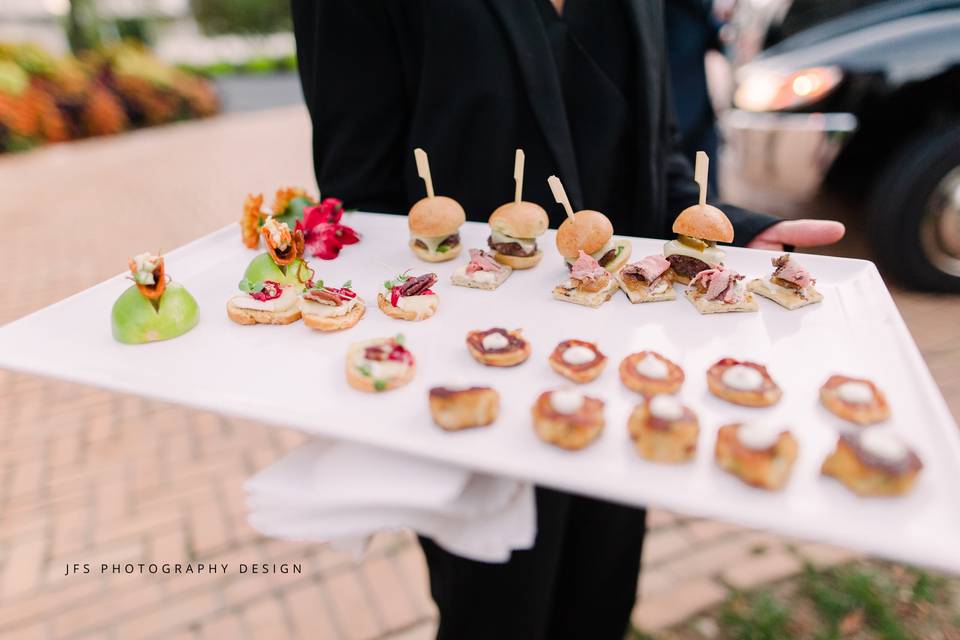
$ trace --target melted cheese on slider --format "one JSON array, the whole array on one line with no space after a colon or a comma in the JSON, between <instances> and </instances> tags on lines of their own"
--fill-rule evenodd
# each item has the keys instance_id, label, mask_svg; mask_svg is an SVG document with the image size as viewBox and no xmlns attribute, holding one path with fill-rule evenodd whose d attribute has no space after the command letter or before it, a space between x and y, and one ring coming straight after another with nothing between
<instances>
[{"instance_id":1,"label":"melted cheese on slider","mask_svg":"<svg viewBox=\"0 0 960 640\"><path fill-rule=\"evenodd\" d=\"M518 243L525 252L530 252L534 250L536 246L536 239L516 238L492 229L491 232L490 238L493 243Z\"/></svg>"},{"instance_id":2,"label":"melted cheese on slider","mask_svg":"<svg viewBox=\"0 0 960 640\"><path fill-rule=\"evenodd\" d=\"M704 250L700 251L682 243L677 239L666 242L664 246L663 253L666 258L672 255L682 255L694 258L713 266L723 263L725 252L714 246L707 246Z\"/></svg>"},{"instance_id":3,"label":"melted cheese on slider","mask_svg":"<svg viewBox=\"0 0 960 640\"><path fill-rule=\"evenodd\" d=\"M439 246L450 234L436 237L429 237L413 235L411 237L413 241L419 240L426 244L429 252L432 253L436 253Z\"/></svg>"},{"instance_id":4,"label":"melted cheese on slider","mask_svg":"<svg viewBox=\"0 0 960 640\"><path fill-rule=\"evenodd\" d=\"M733 389L744 391L749 391L758 390L762 388L764 381L763 375L757 370L749 366L737 364L732 366L725 370L721 376L722 382Z\"/></svg>"},{"instance_id":5,"label":"melted cheese on slider","mask_svg":"<svg viewBox=\"0 0 960 640\"><path fill-rule=\"evenodd\" d=\"M266 311L286 311L298 303L299 296L294 286L290 285L282 287L281 296L275 299L263 301L257 300L245 293L236 295L231 298L231 303L236 307L246 309Z\"/></svg>"}]
</instances>

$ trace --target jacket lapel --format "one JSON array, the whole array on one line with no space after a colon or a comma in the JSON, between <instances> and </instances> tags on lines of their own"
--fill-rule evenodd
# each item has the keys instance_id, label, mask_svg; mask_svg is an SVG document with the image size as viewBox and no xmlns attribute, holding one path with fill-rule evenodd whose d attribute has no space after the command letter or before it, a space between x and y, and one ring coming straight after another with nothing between
<instances>
[{"instance_id":1,"label":"jacket lapel","mask_svg":"<svg viewBox=\"0 0 960 640\"><path fill-rule=\"evenodd\" d=\"M500 19L515 51L533 111L542 129L557 166L566 191L575 209L583 208L582 191L561 87L552 51L537 9L531 0L486 0Z\"/></svg>"}]
</instances>

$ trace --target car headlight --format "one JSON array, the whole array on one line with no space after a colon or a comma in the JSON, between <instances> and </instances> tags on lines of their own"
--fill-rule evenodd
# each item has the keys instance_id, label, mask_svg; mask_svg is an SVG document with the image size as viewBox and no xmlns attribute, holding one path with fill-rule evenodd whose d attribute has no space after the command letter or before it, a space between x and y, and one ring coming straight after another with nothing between
<instances>
[{"instance_id":1,"label":"car headlight","mask_svg":"<svg viewBox=\"0 0 960 640\"><path fill-rule=\"evenodd\" d=\"M789 74L781 74L765 71L759 71L745 75L734 94L734 103L737 108L750 111L778 111L797 108L814 103L828 94L837 87L843 76L842 70L835 66L806 68Z\"/></svg>"}]
</instances>

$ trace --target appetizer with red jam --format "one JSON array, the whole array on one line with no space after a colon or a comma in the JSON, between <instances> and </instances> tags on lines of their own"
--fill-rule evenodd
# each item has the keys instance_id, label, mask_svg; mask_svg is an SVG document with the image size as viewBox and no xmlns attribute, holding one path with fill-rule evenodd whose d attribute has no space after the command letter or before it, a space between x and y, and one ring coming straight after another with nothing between
<instances>
[{"instance_id":1,"label":"appetizer with red jam","mask_svg":"<svg viewBox=\"0 0 960 640\"><path fill-rule=\"evenodd\" d=\"M589 382L597 378L602 372L606 366L607 358L597 347L595 343L579 340L566 340L558 344L550 356L548 361L552 369L569 380L579 383Z\"/></svg>"},{"instance_id":2,"label":"appetizer with red jam","mask_svg":"<svg viewBox=\"0 0 960 640\"><path fill-rule=\"evenodd\" d=\"M856 433L846 433L839 436L835 451L828 456L822 466L822 473L841 481L848 489L861 496L892 496L905 494L910 491L923 466L919 456L895 434L886 428L875 427Z\"/></svg>"},{"instance_id":3,"label":"appetizer with red jam","mask_svg":"<svg viewBox=\"0 0 960 640\"><path fill-rule=\"evenodd\" d=\"M639 261L628 264L615 274L621 288L632 304L671 300L677 298L673 285L673 272L669 261L661 255L650 255Z\"/></svg>"},{"instance_id":4,"label":"appetizer with red jam","mask_svg":"<svg viewBox=\"0 0 960 640\"><path fill-rule=\"evenodd\" d=\"M287 224L274 218L268 218L259 229L267 247L267 252L260 254L251 261L242 278L252 283L274 282L283 287L292 286L298 294L314 276L314 272L304 258L304 238L301 230L291 231Z\"/></svg>"},{"instance_id":5,"label":"appetizer with red jam","mask_svg":"<svg viewBox=\"0 0 960 640\"><path fill-rule=\"evenodd\" d=\"M701 314L707 314L731 312L743 312L758 311L757 301L751 293L746 291L742 282L744 276L728 268L721 266L716 268L701 271L692 278L685 292L686 296Z\"/></svg>"},{"instance_id":6,"label":"appetizer with red jam","mask_svg":"<svg viewBox=\"0 0 960 640\"><path fill-rule=\"evenodd\" d=\"M291 324L301 318L301 313L297 286L268 280L254 282L244 278L238 285L239 293L230 298L227 303L227 315L233 322L243 325L265 324L282 325Z\"/></svg>"},{"instance_id":7,"label":"appetizer with red jam","mask_svg":"<svg viewBox=\"0 0 960 640\"><path fill-rule=\"evenodd\" d=\"M405 272L384 283L385 292L378 293L378 307L387 315L393 318L411 321L418 321L426 319L434 315L438 307L439 297L431 288L439 280L435 273L413 276Z\"/></svg>"},{"instance_id":8,"label":"appetizer with red jam","mask_svg":"<svg viewBox=\"0 0 960 640\"><path fill-rule=\"evenodd\" d=\"M575 389L562 389L541 393L532 408L532 416L535 432L541 440L565 449L575 450L584 448L598 437L605 424L604 413L604 402L600 399L588 396Z\"/></svg>"},{"instance_id":9,"label":"appetizer with red jam","mask_svg":"<svg viewBox=\"0 0 960 640\"><path fill-rule=\"evenodd\" d=\"M707 372L708 389L716 396L734 404L752 407L766 407L777 403L782 395L782 391L769 374L765 366L750 361L741 361L731 358L723 358L710 367Z\"/></svg>"},{"instance_id":10,"label":"appetizer with red jam","mask_svg":"<svg viewBox=\"0 0 960 640\"><path fill-rule=\"evenodd\" d=\"M358 323L365 313L365 303L352 289L352 284L349 280L340 287L326 286L322 280L308 282L307 288L300 294L300 308L304 324L310 328L322 331L333 331L345 329L352 327Z\"/></svg>"},{"instance_id":11,"label":"appetizer with red jam","mask_svg":"<svg viewBox=\"0 0 960 640\"><path fill-rule=\"evenodd\" d=\"M468 333L466 339L467 348L473 358L480 363L488 366L503 367L511 367L526 361L531 352L531 347L528 341L524 338L520 329L510 331L498 327L485 330L476 330Z\"/></svg>"},{"instance_id":12,"label":"appetizer with red jam","mask_svg":"<svg viewBox=\"0 0 960 640\"><path fill-rule=\"evenodd\" d=\"M622 382L629 389L646 396L661 394L673 394L679 390L685 379L685 374L681 367L661 354L654 351L641 351L629 355L622 360L619 369L619 374Z\"/></svg>"},{"instance_id":13,"label":"appetizer with red jam","mask_svg":"<svg viewBox=\"0 0 960 640\"><path fill-rule=\"evenodd\" d=\"M752 292L769 299L789 310L793 310L807 305L817 303L823 300L823 295L814 288L816 281L804 267L790 254L784 254L772 260L774 271L767 279L752 279L747 288Z\"/></svg>"},{"instance_id":14,"label":"appetizer with red jam","mask_svg":"<svg viewBox=\"0 0 960 640\"><path fill-rule=\"evenodd\" d=\"M121 294L112 307L111 316L112 335L117 341L127 344L138 344L175 338L191 330L198 322L198 304L190 293L180 284L170 281L166 274L164 258L160 254L143 253L129 259L130 278L134 283Z\"/></svg>"},{"instance_id":15,"label":"appetizer with red jam","mask_svg":"<svg viewBox=\"0 0 960 640\"><path fill-rule=\"evenodd\" d=\"M723 426L718 431L715 450L715 455L718 465L726 471L736 476L749 485L768 490L777 490L783 487L788 480L798 453L798 443L789 430L758 423L736 423Z\"/></svg>"},{"instance_id":16,"label":"appetizer with red jam","mask_svg":"<svg viewBox=\"0 0 960 640\"><path fill-rule=\"evenodd\" d=\"M596 308L610 299L619 286L616 279L590 255L580 249L579 256L572 266L569 277L553 289L553 297L559 300Z\"/></svg>"},{"instance_id":17,"label":"appetizer with red jam","mask_svg":"<svg viewBox=\"0 0 960 640\"><path fill-rule=\"evenodd\" d=\"M628 429L640 457L656 462L675 463L687 461L694 457L699 433L699 425L697 416L689 407L685 406L674 395L658 394L649 398L634 409L628 420Z\"/></svg>"},{"instance_id":18,"label":"appetizer with red jam","mask_svg":"<svg viewBox=\"0 0 960 640\"><path fill-rule=\"evenodd\" d=\"M416 369L413 355L404 345L404 340L402 334L391 338L377 338L354 343L349 346L346 359L346 375L348 383L357 390L368 392L379 392L391 390L407 384L414 376Z\"/></svg>"},{"instance_id":19,"label":"appetizer with red jam","mask_svg":"<svg viewBox=\"0 0 960 640\"><path fill-rule=\"evenodd\" d=\"M512 268L497 261L493 255L478 249L469 249L470 259L468 264L458 267L451 276L451 280L454 285L487 290L494 290L500 286L512 272Z\"/></svg>"},{"instance_id":20,"label":"appetizer with red jam","mask_svg":"<svg viewBox=\"0 0 960 640\"><path fill-rule=\"evenodd\" d=\"M493 424L497 417L499 410L499 393L490 387L480 386L457 387L457 386L437 386L429 389L429 406L432 418L437 425L448 431L454 431Z\"/></svg>"},{"instance_id":21,"label":"appetizer with red jam","mask_svg":"<svg viewBox=\"0 0 960 640\"><path fill-rule=\"evenodd\" d=\"M845 420L864 426L884 421L890 417L890 410L884 393L870 380L850 377L842 375L832 375L820 389L820 398L823 405L834 414Z\"/></svg>"}]
</instances>

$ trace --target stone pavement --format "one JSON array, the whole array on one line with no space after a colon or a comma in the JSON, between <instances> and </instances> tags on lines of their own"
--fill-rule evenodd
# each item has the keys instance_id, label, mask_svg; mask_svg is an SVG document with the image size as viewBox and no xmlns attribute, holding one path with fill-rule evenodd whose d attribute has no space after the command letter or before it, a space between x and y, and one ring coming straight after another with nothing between
<instances>
[{"instance_id":1,"label":"stone pavement","mask_svg":"<svg viewBox=\"0 0 960 640\"><path fill-rule=\"evenodd\" d=\"M79 386L0 371L0 638L101 640L166 639L385 638L411 640L431 637L436 613L428 594L423 556L408 533L381 533L361 565L322 545L275 542L258 536L245 523L241 481L305 439L298 433ZM0 157L0 221L5 239L0 268L5 280L0 298L0 324L42 307L123 270L128 254L145 249L171 248L236 220L245 193L290 184L312 186L307 120L301 108L288 108L143 131L118 137L56 146L19 156ZM720 523L652 511L636 625L651 632L666 627L723 598L730 588L747 588L797 572L803 558L822 566L846 560L851 554L835 548L789 540ZM944 327L943 313L957 313L960 300L909 294L897 299L957 415L960 392L957 333ZM100 574L99 563L230 563L229 575ZM239 563L299 564L301 573L238 574ZM91 573L64 576L67 564L90 563Z\"/></svg>"}]
</instances>

